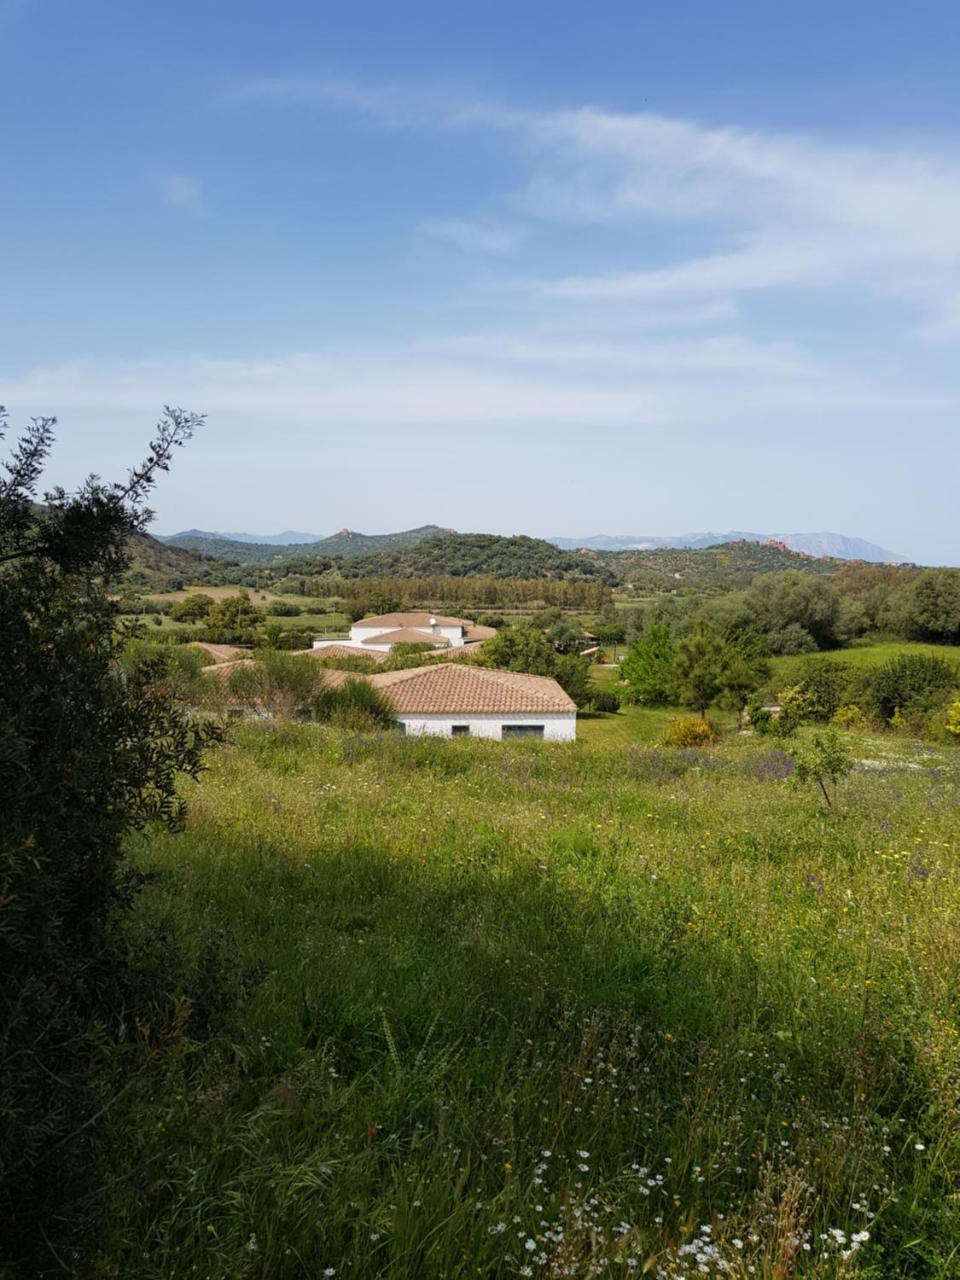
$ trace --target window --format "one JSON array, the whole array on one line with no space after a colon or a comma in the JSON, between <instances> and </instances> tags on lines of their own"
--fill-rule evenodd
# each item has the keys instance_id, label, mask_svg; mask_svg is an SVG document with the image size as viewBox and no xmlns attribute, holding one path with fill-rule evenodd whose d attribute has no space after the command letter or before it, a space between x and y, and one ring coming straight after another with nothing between
<instances>
[{"instance_id":1,"label":"window","mask_svg":"<svg viewBox=\"0 0 960 1280\"><path fill-rule=\"evenodd\" d=\"M532 738L543 739L544 735L544 725L523 724L521 725L503 725L502 730L502 736L504 739L509 738Z\"/></svg>"},{"instance_id":2,"label":"window","mask_svg":"<svg viewBox=\"0 0 960 1280\"><path fill-rule=\"evenodd\" d=\"M451 728L451 732L452 736L470 735L470 726L467 724L454 724Z\"/></svg>"}]
</instances>

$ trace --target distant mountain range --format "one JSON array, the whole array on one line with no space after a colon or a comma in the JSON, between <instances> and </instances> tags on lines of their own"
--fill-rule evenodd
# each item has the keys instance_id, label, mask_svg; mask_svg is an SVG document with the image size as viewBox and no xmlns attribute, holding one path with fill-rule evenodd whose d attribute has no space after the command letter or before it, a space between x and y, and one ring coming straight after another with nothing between
<instances>
[{"instance_id":1,"label":"distant mountain range","mask_svg":"<svg viewBox=\"0 0 960 1280\"><path fill-rule=\"evenodd\" d=\"M554 537L549 540L565 550L586 549L604 551L672 549L701 549L738 541L757 542L780 542L790 549L810 556L883 563L901 563L903 558L877 545L860 538L828 532L811 533L765 534L737 531L721 533L704 532L672 536L646 535L597 535L581 538Z\"/></svg>"},{"instance_id":2,"label":"distant mountain range","mask_svg":"<svg viewBox=\"0 0 960 1280\"><path fill-rule=\"evenodd\" d=\"M269 535L191 529L159 538L160 542L239 563L268 563L304 557L351 557L399 551L420 542L456 532L430 523L414 529L387 534L365 534L345 528L327 537L290 530ZM702 532L670 536L654 535L595 535L581 538L557 537L547 540L562 551L587 550L604 552L703 549L736 542L778 542L793 551L810 556L881 563L901 563L904 558L863 539L829 532L774 534L733 531L720 533Z\"/></svg>"}]
</instances>

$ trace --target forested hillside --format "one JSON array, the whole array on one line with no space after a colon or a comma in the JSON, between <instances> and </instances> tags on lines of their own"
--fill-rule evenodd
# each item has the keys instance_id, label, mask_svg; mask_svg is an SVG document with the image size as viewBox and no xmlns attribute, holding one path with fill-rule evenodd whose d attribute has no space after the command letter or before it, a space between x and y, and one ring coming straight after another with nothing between
<instances>
[{"instance_id":1,"label":"forested hillside","mask_svg":"<svg viewBox=\"0 0 960 1280\"><path fill-rule=\"evenodd\" d=\"M166 544L194 550L242 564L251 563L266 564L309 557L353 557L403 548L428 538L433 538L454 532L435 525L426 525L413 529L384 535L368 535L345 528L326 538L302 543L275 544L235 540L198 530L192 530L162 539Z\"/></svg>"}]
</instances>

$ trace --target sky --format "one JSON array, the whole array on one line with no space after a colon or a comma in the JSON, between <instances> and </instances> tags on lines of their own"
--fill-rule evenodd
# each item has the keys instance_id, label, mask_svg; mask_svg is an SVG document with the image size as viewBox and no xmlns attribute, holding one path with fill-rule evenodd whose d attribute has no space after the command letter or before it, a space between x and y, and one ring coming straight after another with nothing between
<instances>
[{"instance_id":1,"label":"sky","mask_svg":"<svg viewBox=\"0 0 960 1280\"><path fill-rule=\"evenodd\" d=\"M156 528L386 532L432 522L462 530L553 535L832 530L868 538L916 562L960 564L960 4L874 0L777 5L749 0L582 0L318 4L313 0L0 0L0 398L16 423L54 413L61 426L48 481L73 486L91 471L113 478L140 458L164 403L206 413L206 423L155 491Z\"/></svg>"}]
</instances>

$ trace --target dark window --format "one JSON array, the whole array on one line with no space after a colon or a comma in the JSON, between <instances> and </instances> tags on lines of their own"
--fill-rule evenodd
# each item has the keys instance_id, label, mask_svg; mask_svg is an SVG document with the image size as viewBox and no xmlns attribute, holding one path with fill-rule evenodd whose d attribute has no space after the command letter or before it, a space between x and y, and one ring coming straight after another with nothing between
<instances>
[{"instance_id":1,"label":"dark window","mask_svg":"<svg viewBox=\"0 0 960 1280\"><path fill-rule=\"evenodd\" d=\"M522 724L524 725L504 725L502 729L502 738L533 738L542 739L544 736L544 725Z\"/></svg>"},{"instance_id":2,"label":"dark window","mask_svg":"<svg viewBox=\"0 0 960 1280\"><path fill-rule=\"evenodd\" d=\"M470 726L463 724L454 724L451 729L452 736L470 735Z\"/></svg>"}]
</instances>

